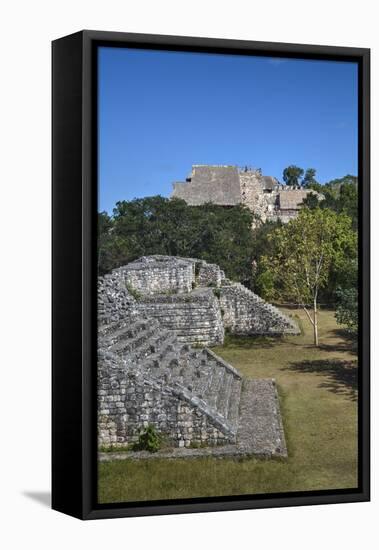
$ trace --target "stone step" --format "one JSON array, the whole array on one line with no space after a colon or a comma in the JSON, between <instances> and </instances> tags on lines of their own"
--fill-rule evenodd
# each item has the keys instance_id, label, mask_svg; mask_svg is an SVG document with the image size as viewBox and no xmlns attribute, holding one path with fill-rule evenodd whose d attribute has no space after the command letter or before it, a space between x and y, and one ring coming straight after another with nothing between
<instances>
[{"instance_id":1,"label":"stone step","mask_svg":"<svg viewBox=\"0 0 379 550\"><path fill-rule=\"evenodd\" d=\"M110 351L117 354L123 355L127 353L131 353L136 351L136 350L149 347L151 338L156 334L156 327L147 327L142 329L136 336L130 338L131 331L125 331L123 337L119 334L117 342L110 347Z\"/></svg>"},{"instance_id":2,"label":"stone step","mask_svg":"<svg viewBox=\"0 0 379 550\"><path fill-rule=\"evenodd\" d=\"M159 348L159 350L149 355L144 362L144 368L151 370L151 375L155 377L154 370L156 374L160 374L167 369L171 367L170 363L174 360L179 364L179 354L177 350L175 350L176 344L176 335L172 333L168 332L166 337Z\"/></svg>"},{"instance_id":3,"label":"stone step","mask_svg":"<svg viewBox=\"0 0 379 550\"><path fill-rule=\"evenodd\" d=\"M98 334L100 339L109 339L113 344L117 343L121 339L128 338L132 338L138 335L138 333L149 327L158 326L158 322L156 320L138 319L130 318L108 325L99 328Z\"/></svg>"}]
</instances>

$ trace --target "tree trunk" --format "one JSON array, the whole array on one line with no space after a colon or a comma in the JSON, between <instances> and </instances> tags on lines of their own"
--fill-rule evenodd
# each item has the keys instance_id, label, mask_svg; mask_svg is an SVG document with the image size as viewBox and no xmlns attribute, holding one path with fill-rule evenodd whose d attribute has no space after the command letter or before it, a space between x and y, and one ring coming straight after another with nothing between
<instances>
[{"instance_id":1,"label":"tree trunk","mask_svg":"<svg viewBox=\"0 0 379 550\"><path fill-rule=\"evenodd\" d=\"M317 346L319 345L318 334L318 317L317 304L317 300L315 297L313 307L313 319L314 339L314 345Z\"/></svg>"}]
</instances>

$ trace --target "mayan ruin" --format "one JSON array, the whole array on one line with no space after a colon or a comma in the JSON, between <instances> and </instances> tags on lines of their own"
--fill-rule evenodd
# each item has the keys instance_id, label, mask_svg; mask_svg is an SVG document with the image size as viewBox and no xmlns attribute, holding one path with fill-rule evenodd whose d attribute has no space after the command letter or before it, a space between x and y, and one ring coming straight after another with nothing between
<instances>
[{"instance_id":1,"label":"mayan ruin","mask_svg":"<svg viewBox=\"0 0 379 550\"><path fill-rule=\"evenodd\" d=\"M206 347L223 343L225 331L241 335L268 335L297 334L299 329L293 320L240 284L227 279L219 266L195 259L155 255L144 257L112 271L98 280L98 351L99 447L120 448L137 441L139 429L151 425L166 436L174 448L207 447L220 454L251 454L259 456L287 456L275 382L271 379L245 380L235 368Z\"/></svg>"},{"instance_id":2,"label":"mayan ruin","mask_svg":"<svg viewBox=\"0 0 379 550\"><path fill-rule=\"evenodd\" d=\"M217 205L226 206L233 206L239 204L244 204L264 222L268 220L281 220L284 224L296 217L300 209L301 203L311 190L280 184L276 178L262 175L260 170L253 169L248 167L241 169L235 166L221 165L193 165L192 170L185 182L173 182L173 188L172 197L185 200L187 204L196 206L211 202Z\"/></svg>"}]
</instances>

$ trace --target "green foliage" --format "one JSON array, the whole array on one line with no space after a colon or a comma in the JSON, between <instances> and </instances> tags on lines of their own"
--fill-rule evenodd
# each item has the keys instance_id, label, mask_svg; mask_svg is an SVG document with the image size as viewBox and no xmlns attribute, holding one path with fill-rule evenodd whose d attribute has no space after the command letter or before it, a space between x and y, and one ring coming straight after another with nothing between
<instances>
[{"instance_id":1,"label":"green foliage","mask_svg":"<svg viewBox=\"0 0 379 550\"><path fill-rule=\"evenodd\" d=\"M308 208L311 209L315 209L319 207L320 206L320 202L318 197L316 193L311 192L307 194L307 196L303 199L302 204L303 206Z\"/></svg>"},{"instance_id":2,"label":"green foliage","mask_svg":"<svg viewBox=\"0 0 379 550\"><path fill-rule=\"evenodd\" d=\"M286 184L292 186L299 186L300 184L300 179L303 175L305 170L295 165L291 165L289 166L283 170L283 179Z\"/></svg>"},{"instance_id":3,"label":"green foliage","mask_svg":"<svg viewBox=\"0 0 379 550\"><path fill-rule=\"evenodd\" d=\"M336 314L337 323L345 325L353 340L356 340L358 335L358 261L356 259L349 262L349 263L343 271L345 278L340 277L341 284L337 287L336 294L337 301Z\"/></svg>"},{"instance_id":4,"label":"green foliage","mask_svg":"<svg viewBox=\"0 0 379 550\"><path fill-rule=\"evenodd\" d=\"M357 339L358 329L358 291L357 287L353 287L346 289L337 289L337 297L338 299L336 311L336 319L338 323L346 325L349 332L354 339Z\"/></svg>"},{"instance_id":5,"label":"green foliage","mask_svg":"<svg viewBox=\"0 0 379 550\"><path fill-rule=\"evenodd\" d=\"M156 254L196 257L219 265L230 279L240 281L266 299L283 301L288 299L284 278L278 277L266 260L276 254L276 239L271 237L284 225L279 221L269 221L251 226L256 217L248 209L241 205L228 208L211 204L199 206L189 206L182 200L155 196L118 202L111 217L106 212L99 213L99 247L99 274L104 274L114 268L132 261L143 255ZM343 220L351 219L351 227L345 227L349 234L357 229L358 193L357 178L349 175L322 185L315 181L315 170L311 168L305 171L303 183L309 189L322 194L324 198L320 202L315 194L310 193L304 201L305 210L318 213L319 222L323 224L321 211L331 211ZM354 244L346 255L340 254L338 261L330 262L325 280L318 290L318 300L324 303L334 304L338 298L337 290L351 288L352 284L348 280L357 254L355 234ZM287 175L291 177L291 169L295 168L299 179L302 168L288 166ZM195 265L195 276L199 276L199 266ZM318 235L318 228L313 228L314 235ZM309 220L301 218L307 225Z\"/></svg>"},{"instance_id":6,"label":"green foliage","mask_svg":"<svg viewBox=\"0 0 379 550\"><path fill-rule=\"evenodd\" d=\"M137 301L141 298L141 294L129 284L127 283L125 284L127 291L128 289L129 294L134 297Z\"/></svg>"},{"instance_id":7,"label":"green foliage","mask_svg":"<svg viewBox=\"0 0 379 550\"><path fill-rule=\"evenodd\" d=\"M302 181L302 185L305 187L309 187L310 185L317 184L317 182L315 178L316 174L316 170L313 168L308 168L305 173L304 177Z\"/></svg>"},{"instance_id":8,"label":"green foliage","mask_svg":"<svg viewBox=\"0 0 379 550\"><path fill-rule=\"evenodd\" d=\"M307 187L323 195L324 199L319 202L314 194L309 194L303 201L304 206L312 209L319 208L328 208L339 214L342 213L347 214L352 220L352 225L353 229L357 229L358 223L358 181L355 176L347 175L342 178L332 180L322 185L315 182L308 184Z\"/></svg>"},{"instance_id":9,"label":"green foliage","mask_svg":"<svg viewBox=\"0 0 379 550\"><path fill-rule=\"evenodd\" d=\"M155 453L160 449L162 441L161 435L157 431L154 425L149 424L147 427L142 429L139 434L138 441L133 447L133 450L145 450L151 453Z\"/></svg>"},{"instance_id":10,"label":"green foliage","mask_svg":"<svg viewBox=\"0 0 379 550\"><path fill-rule=\"evenodd\" d=\"M316 180L316 169L312 168L306 169L304 174L304 169L299 167L295 165L291 165L283 170L283 178L284 182L288 185L297 187L301 186L309 188L315 185L319 185Z\"/></svg>"},{"instance_id":11,"label":"green foliage","mask_svg":"<svg viewBox=\"0 0 379 550\"><path fill-rule=\"evenodd\" d=\"M317 332L317 314L320 290L327 287L331 273L338 272L346 266L347 259L352 259L356 258L357 242L357 234L351 228L351 219L345 214L337 214L331 210L319 208L313 209L304 208L300 212L299 216L284 226L275 230L269 237L274 248L271 254L263 257L261 263L262 270L271 273L275 283L279 283L282 298L295 302L303 307L314 328L315 345L318 341ZM311 303L313 311L313 319L307 309Z\"/></svg>"},{"instance_id":12,"label":"green foliage","mask_svg":"<svg viewBox=\"0 0 379 550\"><path fill-rule=\"evenodd\" d=\"M251 236L251 227L254 217L252 213L242 205L227 208L210 204L199 206L190 206L180 199L169 199L158 196L118 202L111 218L103 213L99 214L99 273L104 274L114 268L132 261L143 255L158 254L199 258L220 265L228 277L249 284L251 279L251 264L253 256L253 242Z\"/></svg>"},{"instance_id":13,"label":"green foliage","mask_svg":"<svg viewBox=\"0 0 379 550\"><path fill-rule=\"evenodd\" d=\"M261 260L263 256L270 256L274 251L274 247L270 237L274 230L283 226L283 224L279 221L267 221L255 228L252 233L255 269L253 275L253 290L263 298L269 300L277 298L280 291L280 287L275 285L275 281L270 271L266 269Z\"/></svg>"},{"instance_id":14,"label":"green foliage","mask_svg":"<svg viewBox=\"0 0 379 550\"><path fill-rule=\"evenodd\" d=\"M258 273L255 282L254 287L257 293L263 298L268 301L274 301L278 296L278 290L275 286L275 279L274 275L270 269L266 268L261 268Z\"/></svg>"}]
</instances>

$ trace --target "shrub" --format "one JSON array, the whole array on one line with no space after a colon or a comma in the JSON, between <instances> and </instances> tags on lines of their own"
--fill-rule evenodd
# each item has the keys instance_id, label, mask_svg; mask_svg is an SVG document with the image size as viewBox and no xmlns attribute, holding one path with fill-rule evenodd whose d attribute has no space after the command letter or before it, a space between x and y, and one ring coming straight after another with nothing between
<instances>
[{"instance_id":1,"label":"shrub","mask_svg":"<svg viewBox=\"0 0 379 550\"><path fill-rule=\"evenodd\" d=\"M358 309L358 289L355 287L347 289L337 289L336 295L337 295L336 319L339 324L345 324L349 333L353 339L357 339L358 333L358 322L359 318Z\"/></svg>"},{"instance_id":2,"label":"shrub","mask_svg":"<svg viewBox=\"0 0 379 550\"><path fill-rule=\"evenodd\" d=\"M127 283L125 284L127 291L128 289L129 294L133 297L138 301L141 297L141 294L129 284Z\"/></svg>"},{"instance_id":3,"label":"shrub","mask_svg":"<svg viewBox=\"0 0 379 550\"><path fill-rule=\"evenodd\" d=\"M138 441L134 446L134 450L145 450L152 453L156 452L160 449L162 440L161 435L159 434L154 426L150 424L145 428L141 429L139 434Z\"/></svg>"}]
</instances>

